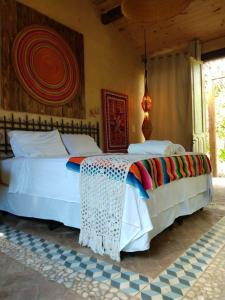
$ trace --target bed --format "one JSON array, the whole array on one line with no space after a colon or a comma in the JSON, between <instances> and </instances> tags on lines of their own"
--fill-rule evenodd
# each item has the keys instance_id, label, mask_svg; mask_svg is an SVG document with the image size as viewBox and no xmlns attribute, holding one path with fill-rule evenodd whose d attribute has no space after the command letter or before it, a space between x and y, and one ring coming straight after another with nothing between
<instances>
[{"instance_id":1,"label":"bed","mask_svg":"<svg viewBox=\"0 0 225 300\"><path fill-rule=\"evenodd\" d=\"M67 169L66 166L69 156L61 156L63 157L45 158L8 158L1 160L0 210L8 212L20 216L59 221L68 226L80 228L80 207L79 178L80 174ZM212 194L211 185L211 174L205 174L200 176L180 179L160 187L152 191L147 191L149 196L149 200L145 201L140 197L139 192L136 187L126 184L125 199L122 220L122 224L120 240L120 250L129 252L149 250L151 239L173 223L177 217L190 214L206 206L211 199ZM7 140L6 132L15 128L19 129L36 130L51 130L58 127L61 132L74 133L83 133L92 135L99 144L99 131L98 126L82 124L70 126L62 122L57 124L43 122L39 119L37 123L27 118L23 124L22 120L16 122L12 116L10 120L5 119L1 120L1 127L4 138L1 146L2 152L6 156L10 154L10 147ZM10 186L10 181L12 177L18 177L18 181L14 181L14 187ZM20 181L29 177L29 181L23 186Z\"/></svg>"}]
</instances>

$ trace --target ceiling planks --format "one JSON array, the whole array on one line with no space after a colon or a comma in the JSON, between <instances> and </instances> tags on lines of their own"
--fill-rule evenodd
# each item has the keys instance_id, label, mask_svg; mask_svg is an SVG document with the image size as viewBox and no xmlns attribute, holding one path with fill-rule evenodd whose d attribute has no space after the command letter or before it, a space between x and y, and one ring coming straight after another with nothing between
<instances>
[{"instance_id":1,"label":"ceiling planks","mask_svg":"<svg viewBox=\"0 0 225 300\"><path fill-rule=\"evenodd\" d=\"M193 39L198 39L202 42L225 36L225 0L193 0L189 6L180 14L168 20L163 21L157 24L151 25L147 23L136 22L129 20L124 17L118 19L113 22L113 26L127 38L139 52L142 55L144 51L144 36L143 32L145 27L148 44L148 53L152 55L169 49L174 49L184 47ZM100 15L120 5L122 1L118 0L93 0L94 3Z\"/></svg>"}]
</instances>

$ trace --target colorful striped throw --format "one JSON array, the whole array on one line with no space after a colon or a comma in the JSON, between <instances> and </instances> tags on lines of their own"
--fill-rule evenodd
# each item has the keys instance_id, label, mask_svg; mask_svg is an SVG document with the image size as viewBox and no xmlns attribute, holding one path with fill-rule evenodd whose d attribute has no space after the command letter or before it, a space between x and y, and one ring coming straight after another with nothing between
<instances>
[{"instance_id":1,"label":"colorful striped throw","mask_svg":"<svg viewBox=\"0 0 225 300\"><path fill-rule=\"evenodd\" d=\"M149 198L146 190L153 190L163 185L182 178L189 177L194 177L202 175L211 173L211 165L208 157L204 154L188 154L186 155L178 155L166 157L159 157L147 159L136 162L131 165L126 182L138 188L141 194L145 199ZM67 163L67 167L77 172L80 172L80 165L85 158L86 157L71 157Z\"/></svg>"}]
</instances>

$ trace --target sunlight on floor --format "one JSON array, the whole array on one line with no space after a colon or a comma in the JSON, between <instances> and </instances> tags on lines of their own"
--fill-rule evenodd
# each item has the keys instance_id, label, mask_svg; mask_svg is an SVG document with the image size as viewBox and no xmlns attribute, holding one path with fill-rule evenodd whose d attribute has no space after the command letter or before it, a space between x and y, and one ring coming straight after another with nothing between
<instances>
[{"instance_id":1,"label":"sunlight on floor","mask_svg":"<svg viewBox=\"0 0 225 300\"><path fill-rule=\"evenodd\" d=\"M0 232L0 238L5 238L5 234Z\"/></svg>"},{"instance_id":2,"label":"sunlight on floor","mask_svg":"<svg viewBox=\"0 0 225 300\"><path fill-rule=\"evenodd\" d=\"M225 187L225 178L223 177L213 177L213 186L215 183L216 186L221 187Z\"/></svg>"}]
</instances>

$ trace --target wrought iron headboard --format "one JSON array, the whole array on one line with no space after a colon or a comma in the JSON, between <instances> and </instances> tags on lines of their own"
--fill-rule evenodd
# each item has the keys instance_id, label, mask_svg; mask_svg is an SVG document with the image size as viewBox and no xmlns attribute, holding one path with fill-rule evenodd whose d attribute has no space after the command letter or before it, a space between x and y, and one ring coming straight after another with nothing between
<instances>
[{"instance_id":1,"label":"wrought iron headboard","mask_svg":"<svg viewBox=\"0 0 225 300\"><path fill-rule=\"evenodd\" d=\"M0 155L5 156L12 156L12 152L7 133L10 130L14 130L37 131L49 131L57 129L62 133L77 134L86 134L92 136L95 140L98 145L100 144L99 131L99 123L94 124L81 122L75 122L72 119L70 122L66 122L62 119L59 121L53 121L52 117L49 121L43 120L39 116L37 120L29 118L27 115L23 118L19 117L15 118L13 114L9 117L4 116L0 117Z\"/></svg>"}]
</instances>

